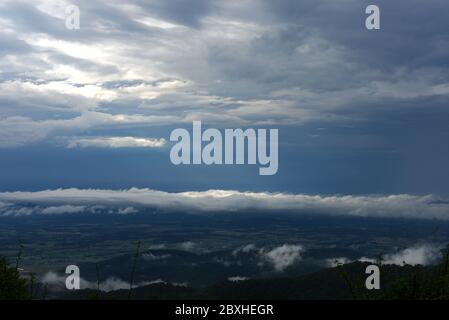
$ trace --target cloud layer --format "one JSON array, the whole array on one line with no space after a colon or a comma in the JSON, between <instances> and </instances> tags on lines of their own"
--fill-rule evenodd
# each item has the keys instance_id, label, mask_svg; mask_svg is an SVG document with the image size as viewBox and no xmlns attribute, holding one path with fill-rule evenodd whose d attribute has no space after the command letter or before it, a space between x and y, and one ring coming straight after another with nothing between
<instances>
[{"instance_id":1,"label":"cloud layer","mask_svg":"<svg viewBox=\"0 0 449 320\"><path fill-rule=\"evenodd\" d=\"M370 34L364 27L366 2L355 0L345 0L339 5L323 0L278 1L248 0L237 3L217 0L183 1L122 1L48 0L27 1L7 0L0 3L0 72L0 147L13 147L82 133L84 129L94 130L99 126L110 129L157 124L181 124L196 119L218 124L283 124L296 125L318 120L328 122L346 119L361 121L368 120L373 112L380 116L388 113L383 106L387 105L392 109L414 109L417 101L425 100L427 109L438 110L436 101L449 95L448 67L445 61L449 51L447 1L433 1L425 5L419 0L408 0L406 10L400 2L382 2L382 30ZM65 29L65 9L71 3L80 7L81 30ZM419 27L424 22L427 28Z\"/></svg>"},{"instance_id":2,"label":"cloud layer","mask_svg":"<svg viewBox=\"0 0 449 320\"><path fill-rule=\"evenodd\" d=\"M212 214L225 212L239 214L251 212L274 213L340 215L345 216L401 218L436 219L449 220L449 202L431 195L420 196L412 195L340 196L317 196L299 194L242 192L230 190L213 190L194 192L171 193L149 189L109 190L87 189L72 189L47 190L36 192L8 192L0 193L0 215L27 215L35 213L50 214L84 212L98 213L103 212L125 214L134 213L141 209L155 209L163 212L178 211L201 214Z\"/></svg>"}]
</instances>

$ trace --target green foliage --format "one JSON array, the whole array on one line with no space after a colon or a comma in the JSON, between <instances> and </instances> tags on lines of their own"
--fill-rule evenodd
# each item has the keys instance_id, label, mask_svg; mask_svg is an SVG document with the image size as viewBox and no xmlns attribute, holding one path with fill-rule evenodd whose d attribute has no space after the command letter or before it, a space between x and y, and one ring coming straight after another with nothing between
<instances>
[{"instance_id":1,"label":"green foliage","mask_svg":"<svg viewBox=\"0 0 449 320\"><path fill-rule=\"evenodd\" d=\"M384 299L396 299L419 300L449 300L449 256L448 249L442 251L443 257L441 264L434 268L423 268L412 270L408 276L403 278L392 284L390 288L381 296Z\"/></svg>"},{"instance_id":2,"label":"green foliage","mask_svg":"<svg viewBox=\"0 0 449 320\"><path fill-rule=\"evenodd\" d=\"M8 262L5 257L0 257L0 300L4 300L8 299L13 300L29 299L29 288L26 280L20 277L18 270L15 268L10 266Z\"/></svg>"}]
</instances>

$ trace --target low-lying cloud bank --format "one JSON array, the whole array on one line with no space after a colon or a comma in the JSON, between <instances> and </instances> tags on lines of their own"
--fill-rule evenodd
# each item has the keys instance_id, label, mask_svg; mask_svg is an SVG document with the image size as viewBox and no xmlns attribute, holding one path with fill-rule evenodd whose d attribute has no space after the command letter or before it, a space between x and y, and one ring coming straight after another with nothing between
<instances>
[{"instance_id":1,"label":"low-lying cloud bank","mask_svg":"<svg viewBox=\"0 0 449 320\"><path fill-rule=\"evenodd\" d=\"M274 213L283 212L304 214L344 215L362 217L380 217L434 219L449 220L449 201L430 195L417 196L404 194L398 195L338 196L327 196L279 193L255 192L244 192L229 190L215 190L172 193L148 189L108 190L71 188L67 189L48 190L36 192L8 192L0 193L0 216L15 216L35 214L56 214L86 212L98 213L102 212L124 214L136 213L141 209L156 209L160 211L181 211L189 213L210 214L224 212L238 213L249 212L270 212Z\"/></svg>"},{"instance_id":2,"label":"low-lying cloud bank","mask_svg":"<svg viewBox=\"0 0 449 320\"><path fill-rule=\"evenodd\" d=\"M441 252L442 246L427 244L421 244L398 251L398 252L382 255L381 264L388 265L397 265L401 266L406 264L411 265L421 265L425 266L437 264L441 260L442 256ZM330 267L334 267L338 265L354 262L355 261L345 257L341 257L337 258L331 258L326 260L326 265ZM378 263L378 258L372 258L362 257L357 261L373 263Z\"/></svg>"},{"instance_id":3,"label":"low-lying cloud bank","mask_svg":"<svg viewBox=\"0 0 449 320\"><path fill-rule=\"evenodd\" d=\"M392 254L383 255L382 264L390 264L401 265L405 264L414 265L432 265L437 263L442 257L440 250L441 248L437 246L432 246L427 244L425 245L421 245L408 248Z\"/></svg>"},{"instance_id":4,"label":"low-lying cloud bank","mask_svg":"<svg viewBox=\"0 0 449 320\"><path fill-rule=\"evenodd\" d=\"M98 285L97 283L80 278L80 289L96 289L99 287L100 291L108 292L117 290L126 289L130 289L130 283L119 278L113 277L109 277ZM51 286L52 290L60 291L65 290L66 275L60 275L53 271L49 271L39 280L44 284ZM187 283L169 283L158 278L157 280L141 282L133 284L133 288L135 288L155 284L170 284L176 286L187 286Z\"/></svg>"}]
</instances>

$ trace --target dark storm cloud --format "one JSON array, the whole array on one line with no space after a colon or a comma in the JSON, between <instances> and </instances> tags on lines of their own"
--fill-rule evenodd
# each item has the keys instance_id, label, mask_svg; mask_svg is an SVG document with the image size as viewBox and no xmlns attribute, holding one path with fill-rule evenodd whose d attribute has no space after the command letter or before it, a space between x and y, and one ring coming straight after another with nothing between
<instances>
[{"instance_id":1,"label":"dark storm cloud","mask_svg":"<svg viewBox=\"0 0 449 320\"><path fill-rule=\"evenodd\" d=\"M447 2L442 0L423 2L418 0L404 1L390 1L380 0L373 3L380 7L381 13L381 28L380 32L367 33L364 27L365 15L361 14L372 1L344 0L345 1L308 0L298 1L290 0L266 1L266 5L274 14L278 21L307 26L327 38L351 48L368 62L383 67L388 67L400 65L412 67L439 64L442 58L447 57L448 37L449 20L447 18Z\"/></svg>"},{"instance_id":2,"label":"dark storm cloud","mask_svg":"<svg viewBox=\"0 0 449 320\"><path fill-rule=\"evenodd\" d=\"M266 1L264 8L273 13L272 18L283 27L269 29L248 44L247 48L234 50L225 43L211 48L211 64L218 65L221 71L233 79L256 79L273 87L297 86L328 90L366 87L373 81L400 81L408 78L417 77L433 83L448 80L449 24L446 13L448 4L442 0L424 4L420 1L404 2L379 1L381 12L381 31L369 32L364 27L366 1L285 1ZM296 50L302 46L305 52L316 53L320 59L314 66L309 56L301 57ZM272 20L267 23L276 24Z\"/></svg>"},{"instance_id":3,"label":"dark storm cloud","mask_svg":"<svg viewBox=\"0 0 449 320\"><path fill-rule=\"evenodd\" d=\"M138 0L136 3L143 9L145 13L159 17L163 19L187 26L192 27L199 27L201 18L212 13L215 8L214 6L215 0L183 0L161 1L146 1Z\"/></svg>"}]
</instances>

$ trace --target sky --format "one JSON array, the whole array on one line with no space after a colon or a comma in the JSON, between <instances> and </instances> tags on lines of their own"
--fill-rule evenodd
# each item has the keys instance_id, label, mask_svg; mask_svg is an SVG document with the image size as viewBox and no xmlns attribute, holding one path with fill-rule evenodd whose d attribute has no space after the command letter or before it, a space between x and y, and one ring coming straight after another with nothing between
<instances>
[{"instance_id":1,"label":"sky","mask_svg":"<svg viewBox=\"0 0 449 320\"><path fill-rule=\"evenodd\" d=\"M203 197L211 196L206 190L236 190L237 200L241 191L292 194L353 196L359 201L363 195L380 195L387 200L389 195L408 194L413 203L431 203L449 196L449 20L447 16L449 4L446 0L371 1L355 0L255 0L221 1L217 0L41 1L1 0L0 5L0 191L0 201L13 201L8 193L73 188L114 190L134 188L176 192L204 191ZM191 129L193 120L200 120L208 128L275 128L279 130L279 169L275 176L259 176L257 165L208 166L175 166L170 161L170 132L176 128ZM373 3L380 7L381 30L366 30L365 7ZM73 4L80 8L80 29L66 29L66 7ZM437 207L431 217L449 213L446 206L442 214ZM375 196L366 206L377 206ZM354 208L352 201L343 208Z\"/></svg>"}]
</instances>

